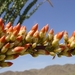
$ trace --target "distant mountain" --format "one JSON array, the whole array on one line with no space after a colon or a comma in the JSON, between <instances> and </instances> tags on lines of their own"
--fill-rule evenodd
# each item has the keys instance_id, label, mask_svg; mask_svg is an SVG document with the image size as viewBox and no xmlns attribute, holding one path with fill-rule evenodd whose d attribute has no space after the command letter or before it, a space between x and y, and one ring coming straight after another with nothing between
<instances>
[{"instance_id":1,"label":"distant mountain","mask_svg":"<svg viewBox=\"0 0 75 75\"><path fill-rule=\"evenodd\" d=\"M15 72L9 71L2 73L0 73L0 75L75 75L75 64L68 64L64 65L56 65L48 66L42 69L36 69L26 70L22 72Z\"/></svg>"}]
</instances>

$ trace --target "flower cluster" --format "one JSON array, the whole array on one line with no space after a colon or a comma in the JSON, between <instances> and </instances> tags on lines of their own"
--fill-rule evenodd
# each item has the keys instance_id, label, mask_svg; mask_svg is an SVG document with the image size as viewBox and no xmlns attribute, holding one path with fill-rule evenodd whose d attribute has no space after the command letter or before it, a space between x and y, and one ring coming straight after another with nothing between
<instances>
[{"instance_id":1,"label":"flower cluster","mask_svg":"<svg viewBox=\"0 0 75 75\"><path fill-rule=\"evenodd\" d=\"M39 55L49 55L53 56L53 58L57 55L59 57L63 56L72 57L70 56L75 55L75 31L73 32L71 37L68 37L68 33L67 31L63 31L59 32L56 34L54 34L54 30L52 29L49 30L49 28L48 24L43 27L39 32L38 28L38 24L35 24L28 33L26 30L26 27L25 26L21 26L19 22L16 26L12 26L11 22L10 22L5 25L4 24L3 20L2 19L1 17L0 19L0 67L8 67L12 65L14 63L10 62L6 62L6 60L13 60L17 58L22 55L30 54L31 56L36 57ZM64 41L64 43L60 43L60 41L63 37Z\"/></svg>"}]
</instances>

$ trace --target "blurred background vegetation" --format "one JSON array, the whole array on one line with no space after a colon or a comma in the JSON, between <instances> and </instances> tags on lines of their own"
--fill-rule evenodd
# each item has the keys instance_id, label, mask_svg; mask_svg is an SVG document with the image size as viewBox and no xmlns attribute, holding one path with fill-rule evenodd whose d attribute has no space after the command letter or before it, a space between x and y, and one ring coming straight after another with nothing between
<instances>
[{"instance_id":1,"label":"blurred background vegetation","mask_svg":"<svg viewBox=\"0 0 75 75\"><path fill-rule=\"evenodd\" d=\"M16 24L19 23L22 24L24 20L25 21L26 19L30 18L36 11L44 2L48 1L53 8L53 6L50 0L43 0L42 2L38 3L38 0L31 0L31 1L30 0L0 0L0 17L2 17L4 21L4 23L7 23L10 21L13 24L18 17L18 21L16 22ZM33 6L35 7L32 9ZM34 6L36 4L36 6ZM32 9L32 10L31 9Z\"/></svg>"}]
</instances>

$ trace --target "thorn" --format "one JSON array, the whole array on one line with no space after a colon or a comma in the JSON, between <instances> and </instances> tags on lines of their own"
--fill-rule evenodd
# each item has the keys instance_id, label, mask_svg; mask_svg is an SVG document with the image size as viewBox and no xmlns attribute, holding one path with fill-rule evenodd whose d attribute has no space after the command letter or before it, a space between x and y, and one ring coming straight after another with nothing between
<instances>
[{"instance_id":1,"label":"thorn","mask_svg":"<svg viewBox=\"0 0 75 75\"><path fill-rule=\"evenodd\" d=\"M47 0L52 7L53 7L53 5L51 1L49 0Z\"/></svg>"},{"instance_id":2,"label":"thorn","mask_svg":"<svg viewBox=\"0 0 75 75\"><path fill-rule=\"evenodd\" d=\"M48 1L49 4L53 7L54 7L51 1L49 0L45 0L42 2Z\"/></svg>"}]
</instances>

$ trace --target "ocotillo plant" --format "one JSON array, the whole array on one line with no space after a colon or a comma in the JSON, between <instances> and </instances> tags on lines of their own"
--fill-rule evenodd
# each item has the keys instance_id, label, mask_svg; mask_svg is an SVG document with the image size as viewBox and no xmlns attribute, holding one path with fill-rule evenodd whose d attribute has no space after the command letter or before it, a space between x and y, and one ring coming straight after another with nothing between
<instances>
[{"instance_id":1,"label":"ocotillo plant","mask_svg":"<svg viewBox=\"0 0 75 75\"><path fill-rule=\"evenodd\" d=\"M9 21L12 22L12 25L18 16L19 17L19 19L17 23L19 23L20 22L21 25L23 23L23 21L27 19L30 18L33 13L36 12L37 9L39 8L39 6L41 6L45 1L48 1L50 3L51 6L53 5L51 3L49 0L45 0L43 2L38 3L37 5L34 7L34 9L30 11L31 8L36 4L38 0L33 0L28 5L26 5L29 0L0 0L0 16L2 16L3 19L3 18L5 23L9 22ZM23 13L20 12L22 11ZM24 10L22 10L23 8ZM26 5L26 6L25 5ZM29 11L30 11L30 12ZM29 14L28 14L29 13Z\"/></svg>"},{"instance_id":2,"label":"ocotillo plant","mask_svg":"<svg viewBox=\"0 0 75 75\"><path fill-rule=\"evenodd\" d=\"M16 26L12 26L12 24L10 22L8 23L4 26L4 23L2 18L0 18L0 67L8 67L12 65L14 63L10 62L6 62L6 60L13 60L19 57L20 56L24 55L29 54L33 57L37 57L39 55L48 55L53 56L53 58L57 55L59 57L63 56L70 57L73 55L75 55L75 30L72 34L71 37L68 37L68 33L67 31L63 31L59 32L56 34L54 34L54 30L52 29L49 30L49 26L48 24L46 25L42 28L41 29L39 32L38 28L38 24L33 25L33 26L29 32L26 31L27 28L25 26L21 26L19 22ZM60 43L60 41L63 37L64 41L63 43Z\"/></svg>"}]
</instances>

